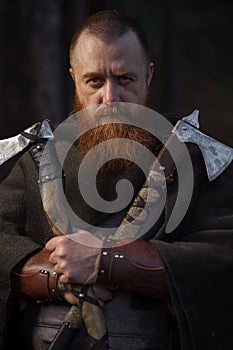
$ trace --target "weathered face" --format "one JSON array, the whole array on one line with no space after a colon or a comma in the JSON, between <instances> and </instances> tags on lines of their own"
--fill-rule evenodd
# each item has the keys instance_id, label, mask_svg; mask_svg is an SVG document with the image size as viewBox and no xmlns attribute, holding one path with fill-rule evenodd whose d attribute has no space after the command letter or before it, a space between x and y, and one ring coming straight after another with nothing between
<instances>
[{"instance_id":1,"label":"weathered face","mask_svg":"<svg viewBox=\"0 0 233 350\"><path fill-rule=\"evenodd\" d=\"M148 88L153 74L153 64L147 65L141 48L138 40L136 36L133 32L129 31L120 38L111 42L107 43L88 33L82 33L75 48L75 57L73 66L70 72L74 81L75 85L76 94L82 107L85 108L99 104L108 104L114 102L127 102L144 105L147 97Z\"/></svg>"}]
</instances>

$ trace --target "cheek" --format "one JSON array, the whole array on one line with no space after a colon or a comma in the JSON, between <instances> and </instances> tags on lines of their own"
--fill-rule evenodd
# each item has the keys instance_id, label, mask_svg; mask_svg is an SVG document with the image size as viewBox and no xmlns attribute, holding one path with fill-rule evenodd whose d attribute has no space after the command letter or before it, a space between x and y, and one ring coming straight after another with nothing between
<instances>
[{"instance_id":1,"label":"cheek","mask_svg":"<svg viewBox=\"0 0 233 350\"><path fill-rule=\"evenodd\" d=\"M86 87L81 84L82 85L77 84L75 87L76 93L83 108L86 108L93 105L97 104L95 101L97 100L97 96L89 91Z\"/></svg>"},{"instance_id":2,"label":"cheek","mask_svg":"<svg viewBox=\"0 0 233 350\"><path fill-rule=\"evenodd\" d=\"M87 94L85 95L85 99L86 107L96 106L94 105L100 104L101 100L100 94L97 92L91 94Z\"/></svg>"}]
</instances>

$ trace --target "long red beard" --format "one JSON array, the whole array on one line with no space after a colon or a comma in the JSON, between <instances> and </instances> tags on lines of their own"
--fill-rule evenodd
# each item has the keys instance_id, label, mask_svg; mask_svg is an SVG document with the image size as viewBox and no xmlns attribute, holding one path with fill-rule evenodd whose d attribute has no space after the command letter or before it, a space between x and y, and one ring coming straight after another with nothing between
<instances>
[{"instance_id":1,"label":"long red beard","mask_svg":"<svg viewBox=\"0 0 233 350\"><path fill-rule=\"evenodd\" d=\"M104 141L111 140L108 147L103 149L100 147L98 154L98 160L101 164L103 159L111 159L103 165L99 170L100 173L112 172L121 174L134 164L129 160L127 158L133 159L135 164L141 156L138 151L138 149L132 146L131 140L141 144L152 151L158 144L158 142L155 137L145 130L135 126L121 123L111 123L98 126L84 133L77 141L82 158L83 157L96 146L100 144ZM76 112L83 110L77 95L75 97L75 108ZM88 120L82 117L80 121L78 118L78 122L84 125L88 125ZM124 152L125 158L119 158L119 151L122 151L122 146ZM96 155L92 159L90 156L90 162L96 162ZM149 97L145 105L149 105ZM119 139L123 139L123 142L119 142ZM76 114L79 116L83 112Z\"/></svg>"}]
</instances>

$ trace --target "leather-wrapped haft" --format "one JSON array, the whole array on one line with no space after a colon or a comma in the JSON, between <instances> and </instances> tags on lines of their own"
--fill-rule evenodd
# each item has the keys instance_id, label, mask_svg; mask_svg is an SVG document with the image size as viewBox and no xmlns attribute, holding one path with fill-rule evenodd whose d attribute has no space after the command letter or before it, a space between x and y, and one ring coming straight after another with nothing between
<instances>
[{"instance_id":1,"label":"leather-wrapped haft","mask_svg":"<svg viewBox=\"0 0 233 350\"><path fill-rule=\"evenodd\" d=\"M102 284L111 289L124 289L150 296L159 300L168 301L169 299L169 292L166 277L165 268L155 246L150 242L142 240L136 240L134 242L110 248L103 248L100 261L99 274L97 282Z\"/></svg>"},{"instance_id":2,"label":"leather-wrapped haft","mask_svg":"<svg viewBox=\"0 0 233 350\"><path fill-rule=\"evenodd\" d=\"M48 182L57 178L63 178L64 176L63 170L57 157L56 151L55 144L53 140L47 141L48 140L43 140L35 144L28 150L34 162L39 173L39 182L41 183Z\"/></svg>"},{"instance_id":3,"label":"leather-wrapped haft","mask_svg":"<svg viewBox=\"0 0 233 350\"><path fill-rule=\"evenodd\" d=\"M24 299L29 299L39 301L54 301L61 300L58 290L58 277L57 273L53 269L53 265L49 261L50 252L46 249L42 249L42 250L28 258L25 262L19 263L15 269L14 269L12 278L13 288L13 293L18 297Z\"/></svg>"}]
</instances>

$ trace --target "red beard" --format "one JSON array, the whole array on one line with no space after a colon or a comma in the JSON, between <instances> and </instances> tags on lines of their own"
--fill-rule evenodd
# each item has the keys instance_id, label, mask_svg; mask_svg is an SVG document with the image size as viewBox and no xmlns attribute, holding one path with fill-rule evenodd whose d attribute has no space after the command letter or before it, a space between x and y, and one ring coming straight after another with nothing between
<instances>
[{"instance_id":1,"label":"red beard","mask_svg":"<svg viewBox=\"0 0 233 350\"><path fill-rule=\"evenodd\" d=\"M135 126L122 123L111 123L98 126L89 130L80 136L81 137L77 141L82 158L97 145L104 141L111 140L108 147L101 150L101 147L98 156L98 160L100 163L104 159L110 159L99 170L100 173L105 173L109 172L122 174L133 165L132 161L126 159L128 157L134 160L134 163L137 163L137 159L142 156L138 153L138 149L132 146L131 140L141 144L150 150L153 151L158 144L158 140L147 131ZM85 118L85 113L77 113L78 123L88 127L88 118ZM83 109L81 104L77 95L75 97L75 111L77 112ZM122 146L124 149L125 159L119 158L119 151L122 151ZM149 96L145 104L147 107L150 103ZM92 162L97 160L96 157L90 159ZM124 142L119 142L119 139L124 139ZM97 121L98 116L96 116Z\"/></svg>"}]
</instances>

